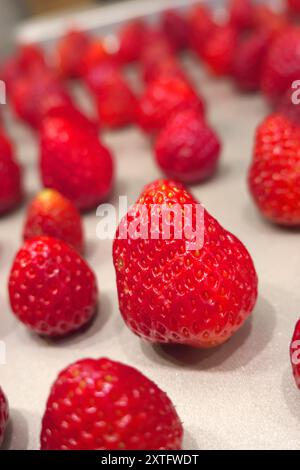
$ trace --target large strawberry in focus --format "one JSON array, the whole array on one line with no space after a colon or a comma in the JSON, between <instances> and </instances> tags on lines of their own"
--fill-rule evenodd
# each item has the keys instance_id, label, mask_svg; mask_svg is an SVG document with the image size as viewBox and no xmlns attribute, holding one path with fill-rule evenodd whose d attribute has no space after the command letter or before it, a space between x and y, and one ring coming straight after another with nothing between
<instances>
[{"instance_id":1,"label":"large strawberry in focus","mask_svg":"<svg viewBox=\"0 0 300 470\"><path fill-rule=\"evenodd\" d=\"M0 447L3 442L5 431L9 418L9 408L8 403L3 391L0 386Z\"/></svg>"},{"instance_id":2,"label":"large strawberry in focus","mask_svg":"<svg viewBox=\"0 0 300 470\"><path fill-rule=\"evenodd\" d=\"M263 215L268 219L278 224L290 226L300 226L300 126L288 117L280 114L275 114L268 116L258 128L256 135L253 159L249 172L249 187L253 198L257 206Z\"/></svg>"},{"instance_id":3,"label":"large strawberry in focus","mask_svg":"<svg viewBox=\"0 0 300 470\"><path fill-rule=\"evenodd\" d=\"M262 74L261 87L264 94L269 101L276 104L289 89L291 89L294 81L299 79L300 75L300 28L295 27L284 30L271 44L265 61Z\"/></svg>"},{"instance_id":4,"label":"large strawberry in focus","mask_svg":"<svg viewBox=\"0 0 300 470\"><path fill-rule=\"evenodd\" d=\"M16 256L11 269L9 280L9 296L12 310L16 317L30 329L43 336L57 337L64 336L77 330L89 322L96 312L97 302L97 282L93 272L81 256L69 245L60 240L49 237L37 237L26 241Z\"/></svg>"},{"instance_id":5,"label":"large strawberry in focus","mask_svg":"<svg viewBox=\"0 0 300 470\"><path fill-rule=\"evenodd\" d=\"M33 200L28 208L24 228L24 239L26 240L40 236L50 236L64 241L72 246L79 252L83 252L84 245L83 228L81 218L78 211L71 201L55 190L45 189L38 194Z\"/></svg>"},{"instance_id":6,"label":"large strawberry in focus","mask_svg":"<svg viewBox=\"0 0 300 470\"><path fill-rule=\"evenodd\" d=\"M2 131L0 131L0 215L12 209L18 205L22 198L21 168L15 159L12 146L10 141Z\"/></svg>"},{"instance_id":7,"label":"large strawberry in focus","mask_svg":"<svg viewBox=\"0 0 300 470\"><path fill-rule=\"evenodd\" d=\"M144 94L141 98L137 110L137 122L143 130L150 133L160 130L167 122L171 115L181 110L191 108L196 110L202 115L204 111L204 107L203 100L197 94L189 83L185 80L178 77L160 77L149 84Z\"/></svg>"},{"instance_id":8,"label":"large strawberry in focus","mask_svg":"<svg viewBox=\"0 0 300 470\"><path fill-rule=\"evenodd\" d=\"M113 257L116 274L120 311L128 327L137 335L152 342L163 343L178 343L203 348L214 347L224 342L241 327L253 310L257 296L257 277L252 260L245 246L233 235L222 227L193 197L181 184L168 180L158 180L145 188L137 203L122 220L116 234L113 246Z\"/></svg>"},{"instance_id":9,"label":"large strawberry in focus","mask_svg":"<svg viewBox=\"0 0 300 470\"><path fill-rule=\"evenodd\" d=\"M103 358L98 360L92 359L84 359L70 365L59 374L51 389L42 423L41 440L41 450L179 450L181 447L183 432L182 426L171 400L157 385L134 368Z\"/></svg>"},{"instance_id":10,"label":"large strawberry in focus","mask_svg":"<svg viewBox=\"0 0 300 470\"><path fill-rule=\"evenodd\" d=\"M45 117L40 134L40 165L42 180L45 187L55 189L72 201L80 210L87 210L93 208L105 200L111 192L113 181L113 160L109 150L100 143L95 132L82 125L70 116L56 116Z\"/></svg>"}]
</instances>

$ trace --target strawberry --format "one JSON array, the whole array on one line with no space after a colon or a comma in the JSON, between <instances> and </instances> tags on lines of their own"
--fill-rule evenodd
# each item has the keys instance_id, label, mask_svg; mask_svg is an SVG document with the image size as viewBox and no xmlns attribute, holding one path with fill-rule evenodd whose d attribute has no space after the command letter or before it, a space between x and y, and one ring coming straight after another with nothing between
<instances>
[{"instance_id":1,"label":"strawberry","mask_svg":"<svg viewBox=\"0 0 300 470\"><path fill-rule=\"evenodd\" d=\"M196 183L208 178L215 172L219 157L221 145L218 138L215 133L194 110L186 110L178 113L171 117L159 135L156 142L155 148L156 160L161 169L170 177L174 178L186 183Z\"/></svg>"},{"instance_id":2,"label":"strawberry","mask_svg":"<svg viewBox=\"0 0 300 470\"><path fill-rule=\"evenodd\" d=\"M137 110L137 122L142 129L147 132L154 132L159 130L164 126L171 115L183 109L192 108L202 113L204 112L204 105L202 100L196 93L187 81L176 77L161 77L156 80L151 82L148 86L140 100Z\"/></svg>"},{"instance_id":3,"label":"strawberry","mask_svg":"<svg viewBox=\"0 0 300 470\"><path fill-rule=\"evenodd\" d=\"M257 130L256 137L253 160L249 172L249 183L250 191L255 202L259 209L266 218L276 223L289 226L300 225L300 173L299 175L300 161L299 147L300 145L300 127L287 117L279 114L274 114L267 117Z\"/></svg>"},{"instance_id":4,"label":"strawberry","mask_svg":"<svg viewBox=\"0 0 300 470\"><path fill-rule=\"evenodd\" d=\"M126 64L134 62L139 60L143 47L143 41L145 33L147 28L144 22L140 20L137 20L126 23L119 31L118 34L118 48L117 57L121 63Z\"/></svg>"},{"instance_id":5,"label":"strawberry","mask_svg":"<svg viewBox=\"0 0 300 470\"><path fill-rule=\"evenodd\" d=\"M161 68L171 61L177 61L174 49L166 36L160 32L151 30L147 32L144 46L142 54L141 53L140 63L142 75L145 81L147 82L151 79L157 75L157 69Z\"/></svg>"},{"instance_id":6,"label":"strawberry","mask_svg":"<svg viewBox=\"0 0 300 470\"><path fill-rule=\"evenodd\" d=\"M289 28L280 34L271 44L265 61L262 73L262 81L261 85L262 91L268 100L275 104L280 100L287 90L291 89L293 81L298 80L300 75L300 28Z\"/></svg>"},{"instance_id":7,"label":"strawberry","mask_svg":"<svg viewBox=\"0 0 300 470\"><path fill-rule=\"evenodd\" d=\"M181 447L183 432L182 426L174 407L167 395L153 382L137 370L127 365L104 358L99 359L84 359L70 365L59 374L51 389L42 423L41 440L41 450L177 450Z\"/></svg>"},{"instance_id":8,"label":"strawberry","mask_svg":"<svg viewBox=\"0 0 300 470\"><path fill-rule=\"evenodd\" d=\"M5 430L9 419L9 410L8 403L6 397L0 386L0 447L2 443L3 442Z\"/></svg>"},{"instance_id":9,"label":"strawberry","mask_svg":"<svg viewBox=\"0 0 300 470\"><path fill-rule=\"evenodd\" d=\"M211 72L218 76L225 76L231 73L234 56L237 45L238 37L237 30L230 25L220 25L214 29L214 31L210 34L202 48L201 55L202 58L209 68Z\"/></svg>"},{"instance_id":10,"label":"strawberry","mask_svg":"<svg viewBox=\"0 0 300 470\"><path fill-rule=\"evenodd\" d=\"M18 79L27 77L39 71L46 69L46 61L42 49L35 45L27 44L25 45L20 45L17 50L15 54L7 59L7 61L2 64L0 75L2 80L5 82L9 94L14 84Z\"/></svg>"},{"instance_id":11,"label":"strawberry","mask_svg":"<svg viewBox=\"0 0 300 470\"><path fill-rule=\"evenodd\" d=\"M85 52L82 56L80 64L78 68L79 70L80 77L86 76L89 72L93 68L104 61L111 60L110 55L107 50L103 41L101 40L92 40L88 45Z\"/></svg>"},{"instance_id":12,"label":"strawberry","mask_svg":"<svg viewBox=\"0 0 300 470\"><path fill-rule=\"evenodd\" d=\"M203 348L214 347L224 342L241 327L254 308L257 296L257 278L254 266L250 256L243 244L233 235L222 227L193 197L181 184L168 180L158 180L145 188L137 203L120 223L113 245L113 257L116 274L120 311L128 327L137 335L152 342L161 343L178 343ZM163 209L168 211L173 210L174 214L168 212L162 217Z\"/></svg>"},{"instance_id":13,"label":"strawberry","mask_svg":"<svg viewBox=\"0 0 300 470\"><path fill-rule=\"evenodd\" d=\"M55 53L55 61L60 74L64 77L69 78L76 78L80 76L81 72L81 65L82 57L85 53L91 41L90 37L85 32L74 29L67 32L61 39L57 44L57 47Z\"/></svg>"},{"instance_id":14,"label":"strawberry","mask_svg":"<svg viewBox=\"0 0 300 470\"><path fill-rule=\"evenodd\" d=\"M96 206L108 197L112 187L113 177L113 161L110 152L99 141L95 133L88 130L88 128L79 124L69 116L58 116L47 116L42 123L40 138L40 165L42 180L45 187L57 190L69 199L81 210L87 210Z\"/></svg>"},{"instance_id":15,"label":"strawberry","mask_svg":"<svg viewBox=\"0 0 300 470\"><path fill-rule=\"evenodd\" d=\"M300 0L287 0L287 5L289 9L290 9L292 13L300 13Z\"/></svg>"},{"instance_id":16,"label":"strawberry","mask_svg":"<svg viewBox=\"0 0 300 470\"><path fill-rule=\"evenodd\" d=\"M300 390L300 320L299 320L296 325L292 340L290 347L290 356L292 367L293 373L296 383L297 386Z\"/></svg>"},{"instance_id":17,"label":"strawberry","mask_svg":"<svg viewBox=\"0 0 300 470\"><path fill-rule=\"evenodd\" d=\"M9 140L1 130L0 133L0 215L14 208L21 202L22 196L21 173L21 169L13 155L13 149Z\"/></svg>"},{"instance_id":18,"label":"strawberry","mask_svg":"<svg viewBox=\"0 0 300 470\"><path fill-rule=\"evenodd\" d=\"M250 29L253 25L254 17L254 6L252 0L230 0L229 5L229 22L235 27L239 30L242 31Z\"/></svg>"},{"instance_id":19,"label":"strawberry","mask_svg":"<svg viewBox=\"0 0 300 470\"><path fill-rule=\"evenodd\" d=\"M109 60L104 60L89 69L86 74L84 74L82 78L85 84L91 92L96 94L100 93L105 86L121 76L120 69L115 60L107 59Z\"/></svg>"},{"instance_id":20,"label":"strawberry","mask_svg":"<svg viewBox=\"0 0 300 470\"><path fill-rule=\"evenodd\" d=\"M254 27L273 34L274 38L275 36L288 26L289 22L288 18L285 12L281 11L274 10L267 5L263 4L258 4L254 6L254 13L253 11L254 19Z\"/></svg>"},{"instance_id":21,"label":"strawberry","mask_svg":"<svg viewBox=\"0 0 300 470\"><path fill-rule=\"evenodd\" d=\"M64 336L79 329L90 321L96 312L97 300L97 287L95 275L88 265L72 247L60 240L49 237L37 237L26 241L16 256L9 276L9 292L11 307L16 317L30 329L41 335L52 337Z\"/></svg>"},{"instance_id":22,"label":"strawberry","mask_svg":"<svg viewBox=\"0 0 300 470\"><path fill-rule=\"evenodd\" d=\"M39 128L40 125L43 118L51 109L68 106L72 106L72 102L71 98L61 82L56 79L49 71L43 71L32 76L19 79L12 88L11 95L11 100L14 111L17 116L35 129Z\"/></svg>"},{"instance_id":23,"label":"strawberry","mask_svg":"<svg viewBox=\"0 0 300 470\"><path fill-rule=\"evenodd\" d=\"M188 13L187 20L189 31L189 42L191 47L197 54L201 56L203 48L207 40L210 35L214 30L216 26L213 16L212 12L207 6L203 5L197 5L192 7Z\"/></svg>"},{"instance_id":24,"label":"strawberry","mask_svg":"<svg viewBox=\"0 0 300 470\"><path fill-rule=\"evenodd\" d=\"M143 79L148 85L152 81L154 81L160 78L166 78L171 77L179 78L187 82L188 78L180 63L176 57L172 55L168 55L163 60L153 64L149 65L144 65L143 74Z\"/></svg>"},{"instance_id":25,"label":"strawberry","mask_svg":"<svg viewBox=\"0 0 300 470\"><path fill-rule=\"evenodd\" d=\"M40 192L31 203L28 209L24 229L24 241L39 236L50 236L62 240L75 248L78 252L83 252L83 229L80 215L78 211L71 201L70 201L57 191L51 189L47 189Z\"/></svg>"},{"instance_id":26,"label":"strawberry","mask_svg":"<svg viewBox=\"0 0 300 470\"><path fill-rule=\"evenodd\" d=\"M255 31L239 43L233 61L232 74L238 87L242 90L247 91L254 91L259 90L260 86L262 70L264 62L270 41L270 35L264 31Z\"/></svg>"},{"instance_id":27,"label":"strawberry","mask_svg":"<svg viewBox=\"0 0 300 470\"><path fill-rule=\"evenodd\" d=\"M185 16L181 13L175 10L166 10L162 15L162 28L165 33L174 47L174 49L179 50L187 47L189 35L188 24Z\"/></svg>"},{"instance_id":28,"label":"strawberry","mask_svg":"<svg viewBox=\"0 0 300 470\"><path fill-rule=\"evenodd\" d=\"M133 123L136 117L137 100L133 92L127 83L120 74L119 76L115 75L105 84L102 87L98 92L96 96L97 106L100 123L109 128L118 128Z\"/></svg>"}]
</instances>

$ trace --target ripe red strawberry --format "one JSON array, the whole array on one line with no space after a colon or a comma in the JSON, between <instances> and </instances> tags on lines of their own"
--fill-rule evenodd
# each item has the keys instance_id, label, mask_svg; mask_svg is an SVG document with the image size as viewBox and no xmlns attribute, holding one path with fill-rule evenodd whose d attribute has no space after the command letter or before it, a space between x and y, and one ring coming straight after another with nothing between
<instances>
[{"instance_id":1,"label":"ripe red strawberry","mask_svg":"<svg viewBox=\"0 0 300 470\"><path fill-rule=\"evenodd\" d=\"M42 422L41 441L41 450L179 450L181 447L183 432L182 426L174 407L167 395L153 382L135 369L126 365L105 358L97 359L85 359L72 364L61 372L52 387Z\"/></svg>"},{"instance_id":2,"label":"ripe red strawberry","mask_svg":"<svg viewBox=\"0 0 300 470\"><path fill-rule=\"evenodd\" d=\"M175 49L182 49L187 47L188 43L189 35L188 22L183 14L175 10L166 10L162 15L162 28L172 44L173 44Z\"/></svg>"},{"instance_id":3,"label":"ripe red strawberry","mask_svg":"<svg viewBox=\"0 0 300 470\"><path fill-rule=\"evenodd\" d=\"M237 45L238 37L237 30L230 25L223 25L215 28L213 32L210 34L202 48L201 53L201 57L213 73L218 76L225 76L231 73L233 60Z\"/></svg>"},{"instance_id":4,"label":"ripe red strawberry","mask_svg":"<svg viewBox=\"0 0 300 470\"><path fill-rule=\"evenodd\" d=\"M103 41L101 40L92 40L88 45L83 55L82 54L81 62L79 68L79 73L81 77L86 76L89 72L89 71L99 64L101 64L103 61L112 60L107 50Z\"/></svg>"},{"instance_id":5,"label":"ripe red strawberry","mask_svg":"<svg viewBox=\"0 0 300 470\"><path fill-rule=\"evenodd\" d=\"M168 176L189 184L203 181L212 175L216 169L219 158L220 150L221 146L218 138L213 130L207 125L199 114L193 110L187 110L178 113L171 117L159 135L157 139L155 147L156 161L161 168Z\"/></svg>"},{"instance_id":6,"label":"ripe red strawberry","mask_svg":"<svg viewBox=\"0 0 300 470\"><path fill-rule=\"evenodd\" d=\"M57 190L73 202L79 209L86 210L93 208L107 198L112 188L113 176L113 161L110 152L99 141L95 133L88 131L86 127L80 125L69 117L57 116L50 116L44 119L41 130L40 145L41 159L40 164L42 180L45 187Z\"/></svg>"},{"instance_id":7,"label":"ripe red strawberry","mask_svg":"<svg viewBox=\"0 0 300 470\"><path fill-rule=\"evenodd\" d=\"M217 346L225 341L241 327L254 308L257 296L257 277L250 255L242 243L233 235L224 229L185 189L181 184L168 180L159 180L147 186L134 207L121 222L114 241L113 250L113 258L116 271L120 311L128 327L137 335L152 342L165 343L179 343L197 347L207 348ZM174 210L174 216L168 212L162 218L163 210ZM203 214L205 218L197 217L197 213ZM203 247L200 241L203 234ZM152 224L149 229L149 218ZM196 244L188 245L191 241Z\"/></svg>"},{"instance_id":8,"label":"ripe red strawberry","mask_svg":"<svg viewBox=\"0 0 300 470\"><path fill-rule=\"evenodd\" d=\"M292 13L300 13L300 0L287 0L287 4Z\"/></svg>"},{"instance_id":9,"label":"ripe red strawberry","mask_svg":"<svg viewBox=\"0 0 300 470\"><path fill-rule=\"evenodd\" d=\"M91 39L85 32L73 29L67 32L57 44L56 55L56 61L59 72L63 77L70 78L75 78L80 76L81 72L81 65L82 57L85 53L90 43Z\"/></svg>"},{"instance_id":10,"label":"ripe red strawberry","mask_svg":"<svg viewBox=\"0 0 300 470\"><path fill-rule=\"evenodd\" d=\"M0 74L2 79L5 83L8 91L10 94L11 89L14 85L14 84L18 79L27 77L42 70L46 69L46 61L42 49L35 45L27 44L19 46L19 47L14 55L8 58L6 62L2 65Z\"/></svg>"},{"instance_id":11,"label":"ripe red strawberry","mask_svg":"<svg viewBox=\"0 0 300 470\"><path fill-rule=\"evenodd\" d=\"M143 72L143 79L148 85L152 81L162 78L166 78L171 77L179 78L182 80L188 81L188 78L180 63L176 57L172 55L168 55L163 60L153 64L149 65L144 65Z\"/></svg>"},{"instance_id":12,"label":"ripe red strawberry","mask_svg":"<svg viewBox=\"0 0 300 470\"><path fill-rule=\"evenodd\" d=\"M135 20L137 21L128 22L119 30L118 35L119 48L118 49L117 55L120 62L126 64L131 63L137 61L140 57L141 51L142 53L145 32L147 28L144 22L140 20Z\"/></svg>"},{"instance_id":13,"label":"ripe red strawberry","mask_svg":"<svg viewBox=\"0 0 300 470\"><path fill-rule=\"evenodd\" d=\"M289 28L280 34L271 44L264 65L262 75L262 82L261 87L263 92L267 99L274 103L278 102L287 91L287 90L291 89L293 81L298 80L300 75L300 28Z\"/></svg>"},{"instance_id":14,"label":"ripe red strawberry","mask_svg":"<svg viewBox=\"0 0 300 470\"><path fill-rule=\"evenodd\" d=\"M36 237L26 242L17 254L12 267L9 280L9 292L11 307L17 318L32 330L41 335L53 337L66 335L77 330L87 323L95 314L97 303L97 287L95 275L88 265L72 247L60 240L49 237Z\"/></svg>"},{"instance_id":15,"label":"ripe red strawberry","mask_svg":"<svg viewBox=\"0 0 300 470\"><path fill-rule=\"evenodd\" d=\"M300 175L299 171L300 163L300 155L299 151L300 143L300 127L293 122L287 117L279 114L275 114L266 118L257 130L253 160L249 173L249 185L252 196L261 213L270 220L276 223L289 226L300 225Z\"/></svg>"},{"instance_id":16,"label":"ripe red strawberry","mask_svg":"<svg viewBox=\"0 0 300 470\"><path fill-rule=\"evenodd\" d=\"M96 96L97 106L99 118L101 125L111 128L118 128L135 122L136 116L137 100L133 92L127 83L122 77L120 73L118 77L117 74L99 90Z\"/></svg>"},{"instance_id":17,"label":"ripe red strawberry","mask_svg":"<svg viewBox=\"0 0 300 470\"><path fill-rule=\"evenodd\" d=\"M197 5L192 7L188 13L187 19L189 31L189 42L192 49L201 56L203 48L207 40L210 35L214 30L216 26L213 16L212 12L207 6L203 5Z\"/></svg>"},{"instance_id":18,"label":"ripe red strawberry","mask_svg":"<svg viewBox=\"0 0 300 470\"><path fill-rule=\"evenodd\" d=\"M101 92L105 86L121 76L120 68L114 60L108 59L110 60L104 60L99 63L93 67L91 67L88 71L82 78L84 82L91 92L96 94Z\"/></svg>"},{"instance_id":19,"label":"ripe red strawberry","mask_svg":"<svg viewBox=\"0 0 300 470\"><path fill-rule=\"evenodd\" d=\"M0 386L0 447L2 443L3 442L5 430L9 419L9 410L8 403L6 397Z\"/></svg>"},{"instance_id":20,"label":"ripe red strawberry","mask_svg":"<svg viewBox=\"0 0 300 470\"><path fill-rule=\"evenodd\" d=\"M297 387L300 389L300 320L299 320L296 325L292 340L290 347L290 356L293 372Z\"/></svg>"},{"instance_id":21,"label":"ripe red strawberry","mask_svg":"<svg viewBox=\"0 0 300 470\"><path fill-rule=\"evenodd\" d=\"M234 56L232 70L232 74L238 87L242 90L247 91L254 91L259 90L260 86L262 70L264 62L270 41L270 35L264 31L255 31L240 42Z\"/></svg>"},{"instance_id":22,"label":"ripe red strawberry","mask_svg":"<svg viewBox=\"0 0 300 470\"><path fill-rule=\"evenodd\" d=\"M157 69L164 66L172 60L177 61L174 49L167 36L160 31L151 30L146 33L145 38L145 42L141 56L140 61L141 70L143 78L147 82L156 76Z\"/></svg>"},{"instance_id":23,"label":"ripe red strawberry","mask_svg":"<svg viewBox=\"0 0 300 470\"><path fill-rule=\"evenodd\" d=\"M267 5L263 4L258 4L254 6L254 27L265 31L271 33L275 36L285 28L288 26L289 22L288 18L285 12L281 11L274 10Z\"/></svg>"},{"instance_id":24,"label":"ripe red strawberry","mask_svg":"<svg viewBox=\"0 0 300 470\"><path fill-rule=\"evenodd\" d=\"M62 240L75 248L78 252L83 252L83 229L80 215L73 203L57 191L51 189L47 189L40 192L31 203L28 209L24 229L24 241L39 236L50 236Z\"/></svg>"},{"instance_id":25,"label":"ripe red strawberry","mask_svg":"<svg viewBox=\"0 0 300 470\"><path fill-rule=\"evenodd\" d=\"M22 198L21 169L14 157L11 143L1 130L0 133L0 215L12 209L19 204Z\"/></svg>"},{"instance_id":26,"label":"ripe red strawberry","mask_svg":"<svg viewBox=\"0 0 300 470\"><path fill-rule=\"evenodd\" d=\"M181 110L192 108L202 113L204 112L204 105L202 100L196 93L188 82L177 77L161 77L149 84L144 94L141 98L137 110L137 119L138 123L143 130L147 132L154 132L159 130L164 126L171 115Z\"/></svg>"},{"instance_id":27,"label":"ripe red strawberry","mask_svg":"<svg viewBox=\"0 0 300 470\"><path fill-rule=\"evenodd\" d=\"M11 93L11 101L16 115L22 120L34 128L38 129L43 118L51 109L68 106L72 106L72 102L71 98L61 82L56 79L49 71L43 71L31 76L19 79L12 88Z\"/></svg>"},{"instance_id":28,"label":"ripe red strawberry","mask_svg":"<svg viewBox=\"0 0 300 470\"><path fill-rule=\"evenodd\" d=\"M229 7L229 20L232 25L238 29L242 31L249 29L253 26L254 16L254 6L252 0L230 0Z\"/></svg>"}]
</instances>

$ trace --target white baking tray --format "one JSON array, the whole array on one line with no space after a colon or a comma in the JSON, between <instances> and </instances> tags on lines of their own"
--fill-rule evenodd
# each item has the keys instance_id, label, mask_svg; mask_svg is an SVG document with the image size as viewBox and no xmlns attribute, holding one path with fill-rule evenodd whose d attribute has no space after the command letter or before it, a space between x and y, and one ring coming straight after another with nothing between
<instances>
[{"instance_id":1,"label":"white baking tray","mask_svg":"<svg viewBox=\"0 0 300 470\"><path fill-rule=\"evenodd\" d=\"M14 256L21 243L24 208L0 220L0 339L6 344L6 364L0 366L0 383L10 400L11 420L3 449L38 449L41 420L50 387L60 370L70 363L85 357L108 357L134 366L155 381L172 399L183 422L185 432L184 449L299 449L300 423L300 395L294 383L289 362L289 344L296 321L300 315L300 243L299 232L280 229L265 222L256 211L247 191L246 177L251 155L255 127L268 111L260 96L239 94L230 83L224 80L218 81L208 76L192 58L185 58L185 66L209 105L209 119L221 136L224 146L220 168L215 178L204 184L192 187L192 191L204 204L210 213L244 242L253 257L259 277L259 299L251 320L227 343L218 349L205 351L174 347L152 346L133 335L124 324L119 313L110 241L101 241L96 238L97 216L93 213L84 216L87 242L87 258L97 275L100 288L101 309L95 321L87 331L58 342L44 340L31 333L13 317L9 307L7 292L7 279ZM117 168L115 195L111 200L117 204L119 195L128 195L131 203L135 201L144 185L162 175L154 163L150 141L136 128L128 128L121 131L104 133L104 139L114 152ZM36 138L24 127L12 120L9 111L5 109L8 130L17 145L17 153L25 169L27 201L40 189L37 166L38 152Z\"/></svg>"}]
</instances>

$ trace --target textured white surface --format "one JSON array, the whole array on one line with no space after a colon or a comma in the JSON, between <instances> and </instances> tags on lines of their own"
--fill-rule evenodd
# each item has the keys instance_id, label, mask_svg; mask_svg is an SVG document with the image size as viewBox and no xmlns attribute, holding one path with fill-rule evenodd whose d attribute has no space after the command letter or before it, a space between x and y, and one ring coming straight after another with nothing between
<instances>
[{"instance_id":1,"label":"textured white surface","mask_svg":"<svg viewBox=\"0 0 300 470\"><path fill-rule=\"evenodd\" d=\"M293 381L289 360L289 344L295 323L300 315L300 244L299 233L273 227L260 218L253 205L247 192L246 175L251 153L254 129L267 111L260 96L243 96L237 93L229 83L210 79L188 60L188 69L209 103L209 118L220 134L224 143L221 166L215 179L191 189L214 216L245 243L253 257L258 273L260 284L259 300L252 319L223 347L208 352L174 347L154 347L138 339L124 325L119 313L110 241L96 240L97 217L92 213L84 217L88 247L87 258L97 274L101 293L101 309L95 321L88 330L64 341L49 342L30 333L14 319L9 308L6 288L9 269L15 254L20 245L24 208L0 220L0 339L5 341L7 348L7 364L0 367L0 382L7 394L11 408L11 423L4 447L10 449L39 449L40 424L50 386L59 371L68 364L80 358L107 356L136 367L156 382L172 399L185 426L185 449L293 449L299 447L300 423L300 396ZM152 158L150 143L137 129L131 128L118 132L105 134L104 138L114 152L117 165L117 177L114 201L121 195L128 194L132 203L145 184L161 175ZM8 128L17 144L18 154L26 170L26 182L28 199L40 188L37 170L38 153L35 139L24 127L8 124Z\"/></svg>"}]
</instances>

